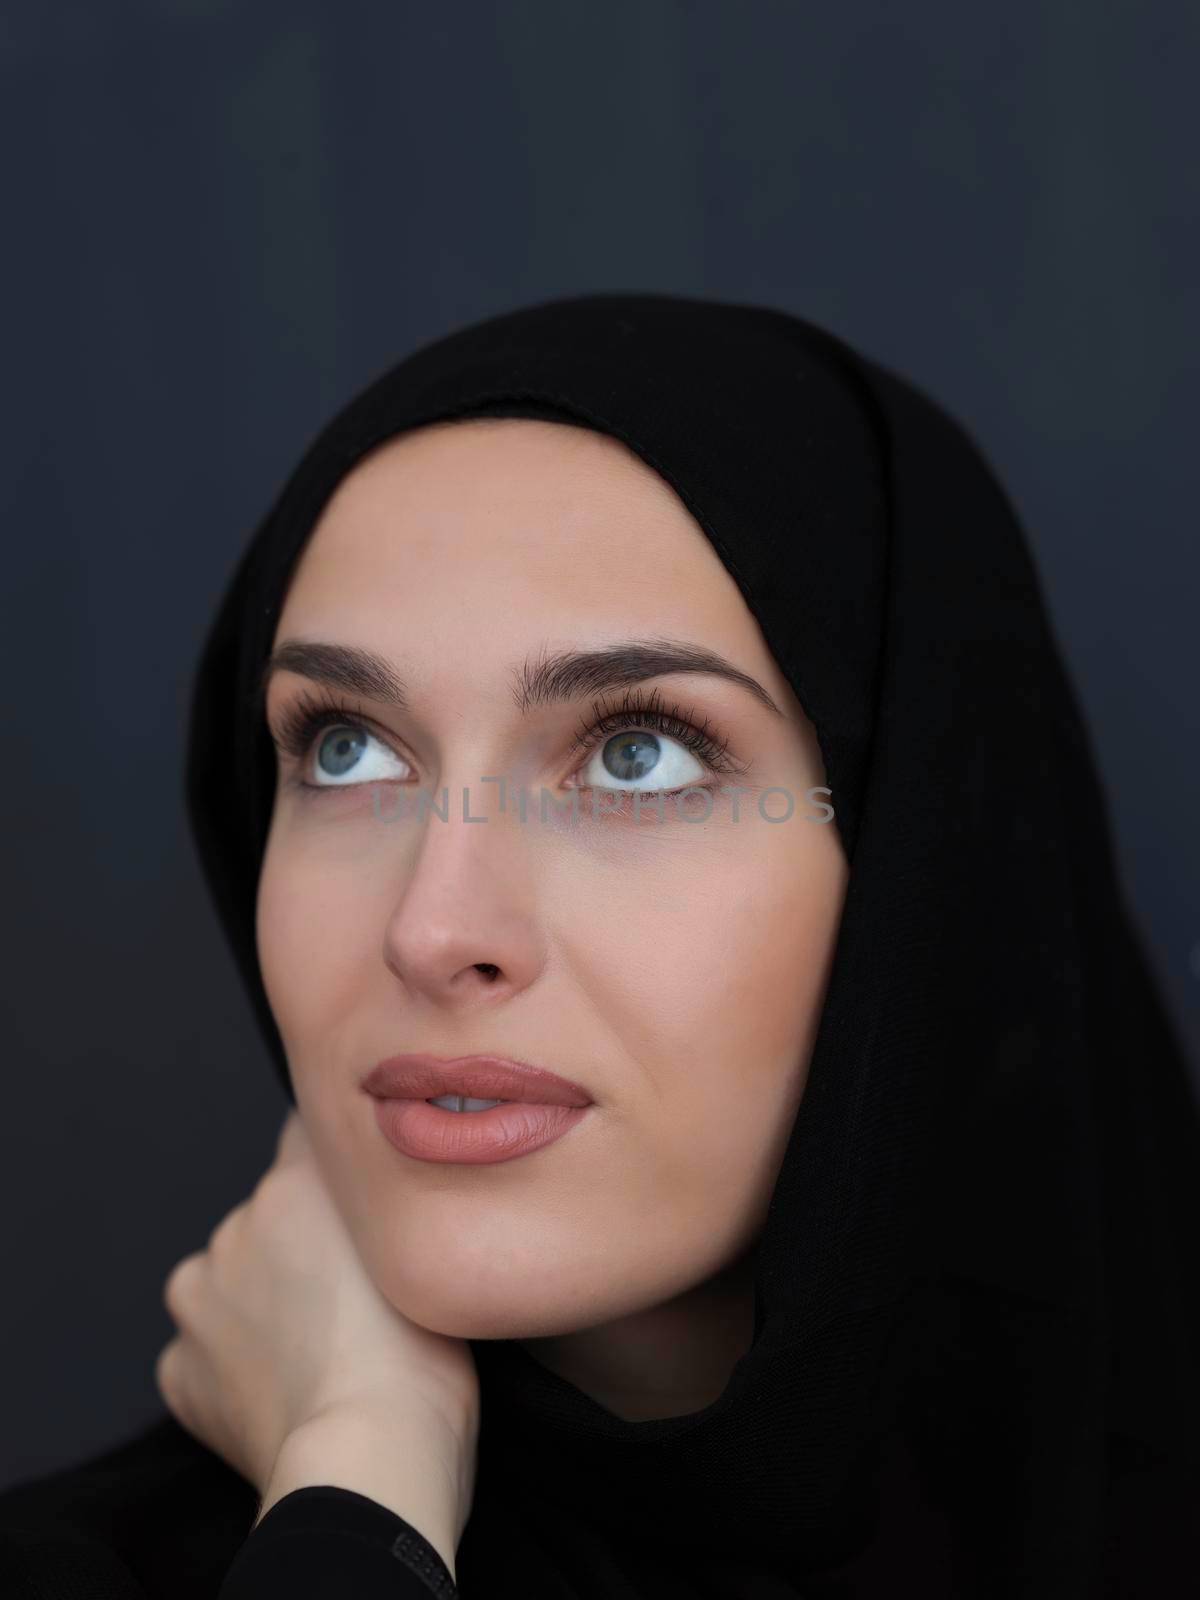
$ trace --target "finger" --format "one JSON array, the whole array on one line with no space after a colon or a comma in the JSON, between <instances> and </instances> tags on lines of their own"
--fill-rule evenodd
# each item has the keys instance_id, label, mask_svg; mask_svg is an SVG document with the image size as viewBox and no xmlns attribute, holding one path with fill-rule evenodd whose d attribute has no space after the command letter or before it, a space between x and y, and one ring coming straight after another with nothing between
<instances>
[{"instance_id":1,"label":"finger","mask_svg":"<svg viewBox=\"0 0 1200 1600\"><path fill-rule=\"evenodd\" d=\"M185 1388L183 1377L184 1355L182 1340L176 1336L160 1352L155 1363L154 1376L157 1389L168 1409L181 1421L186 1411Z\"/></svg>"},{"instance_id":2,"label":"finger","mask_svg":"<svg viewBox=\"0 0 1200 1600\"><path fill-rule=\"evenodd\" d=\"M164 1306L175 1322L180 1325L188 1313L188 1308L193 1302L203 1268L204 1252L194 1252L176 1263L164 1282L162 1294Z\"/></svg>"},{"instance_id":3,"label":"finger","mask_svg":"<svg viewBox=\"0 0 1200 1600\"><path fill-rule=\"evenodd\" d=\"M215 1258L228 1240L236 1234L250 1210L253 1196L235 1205L211 1230L208 1241L207 1250L211 1257Z\"/></svg>"}]
</instances>

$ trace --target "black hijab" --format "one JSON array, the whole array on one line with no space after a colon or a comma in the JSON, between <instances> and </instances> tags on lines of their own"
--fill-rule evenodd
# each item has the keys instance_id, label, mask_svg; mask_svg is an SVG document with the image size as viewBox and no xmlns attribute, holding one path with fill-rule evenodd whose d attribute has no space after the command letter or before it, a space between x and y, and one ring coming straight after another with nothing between
<instances>
[{"instance_id":1,"label":"black hijab","mask_svg":"<svg viewBox=\"0 0 1200 1600\"><path fill-rule=\"evenodd\" d=\"M296 559L339 480L376 444L428 421L483 413L558 417L619 437L673 487L730 572L817 731L851 875L806 1089L758 1245L754 1340L718 1401L689 1416L625 1422L508 1341L472 1341L484 1399L475 1503L456 1561L463 1596L747 1596L1160 1597L1200 1580L1200 1557L1184 1541L1200 1501L1200 1127L1186 1067L1123 904L1092 754L1013 507L968 434L915 387L804 320L766 308L654 294L565 298L498 316L416 349L346 406L310 444L237 565L195 678L186 792L201 861L285 1092L295 1098L256 962L253 910L274 788L274 753L253 697Z\"/></svg>"}]
</instances>

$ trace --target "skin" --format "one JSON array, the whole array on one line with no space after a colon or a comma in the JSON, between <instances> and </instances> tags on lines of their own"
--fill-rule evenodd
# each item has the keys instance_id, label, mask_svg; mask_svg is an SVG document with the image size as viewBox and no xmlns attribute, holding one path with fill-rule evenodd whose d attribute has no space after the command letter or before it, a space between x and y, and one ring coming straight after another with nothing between
<instances>
[{"instance_id":1,"label":"skin","mask_svg":"<svg viewBox=\"0 0 1200 1600\"><path fill-rule=\"evenodd\" d=\"M804 821L823 813L805 792L826 781L814 731L722 561L671 488L624 444L590 429L529 419L473 420L424 427L383 444L338 485L298 563L274 637L362 645L385 655L411 690L407 713L361 695L350 700L370 736L362 777L328 768L339 733L326 727L299 761L281 754L273 817L258 891L257 950L315 1159L371 1279L389 1304L424 1328L461 1339L510 1338L615 1414L632 1419L688 1414L716 1400L753 1335L753 1253L804 1088L849 872L835 824ZM602 762L613 732L572 753L572 734L593 722L594 695L521 713L510 695L514 671L541 651L664 636L714 649L758 680L784 714L778 716L743 688L707 674L674 674L646 683L688 722L716 730L745 770L721 774L662 732L682 784L742 785L740 803L715 791L708 821L685 822L673 808L611 815L502 812L492 775L562 795L585 783L623 793L649 785L615 776ZM404 1051L509 1055L547 1067L586 1087L596 1105L563 1139L529 1156L487 1166L435 1164L405 1158L382 1137L360 1079L380 1058ZM393 811L398 789L450 790L449 818ZM325 693L286 670L273 676L266 705L269 726L305 691ZM764 822L756 796L775 785L797 797L789 821ZM463 823L462 788L486 824Z\"/></svg>"}]
</instances>

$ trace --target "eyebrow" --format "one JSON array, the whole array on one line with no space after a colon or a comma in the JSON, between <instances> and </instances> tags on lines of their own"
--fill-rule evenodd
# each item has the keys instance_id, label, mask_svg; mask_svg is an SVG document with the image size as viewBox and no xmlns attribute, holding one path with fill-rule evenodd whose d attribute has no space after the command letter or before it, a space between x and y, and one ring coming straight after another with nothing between
<instances>
[{"instance_id":1,"label":"eyebrow","mask_svg":"<svg viewBox=\"0 0 1200 1600\"><path fill-rule=\"evenodd\" d=\"M578 700L586 696L675 673L707 674L729 680L751 693L766 708L783 718L784 713L761 684L718 654L701 646L668 639L632 640L589 650L547 651L521 665L512 676L513 703L523 715L532 708ZM366 697L407 712L409 705L408 691L388 659L363 647L297 639L284 641L274 649L264 665L257 687L257 710L262 714L270 681L278 671L290 671L327 686Z\"/></svg>"}]
</instances>

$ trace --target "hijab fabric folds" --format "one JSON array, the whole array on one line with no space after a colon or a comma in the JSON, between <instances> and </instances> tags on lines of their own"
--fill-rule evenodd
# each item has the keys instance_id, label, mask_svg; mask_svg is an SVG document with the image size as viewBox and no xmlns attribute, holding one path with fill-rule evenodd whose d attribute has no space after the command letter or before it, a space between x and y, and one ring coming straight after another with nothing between
<instances>
[{"instance_id":1,"label":"hijab fabric folds","mask_svg":"<svg viewBox=\"0 0 1200 1600\"><path fill-rule=\"evenodd\" d=\"M1173 1595L1200 1581L1200 1551L1185 1542L1200 1505L1200 1123L1187 1069L1123 902L1092 753L1013 506L969 434L917 388L807 321L769 308L652 294L603 294L550 301L495 317L423 346L374 381L311 441L234 570L194 681L186 796L202 865L282 1086L295 1099L254 953L254 898L274 794L274 753L253 698L296 560L336 485L377 444L429 421L486 413L556 417L617 436L672 486L724 563L817 731L851 875L808 1081L758 1245L754 1339L718 1401L686 1417L623 1421L508 1341L472 1341L484 1399L474 1508L457 1556L465 1600L517 1589L536 1597L942 1596L1040 1600Z\"/></svg>"}]
</instances>

